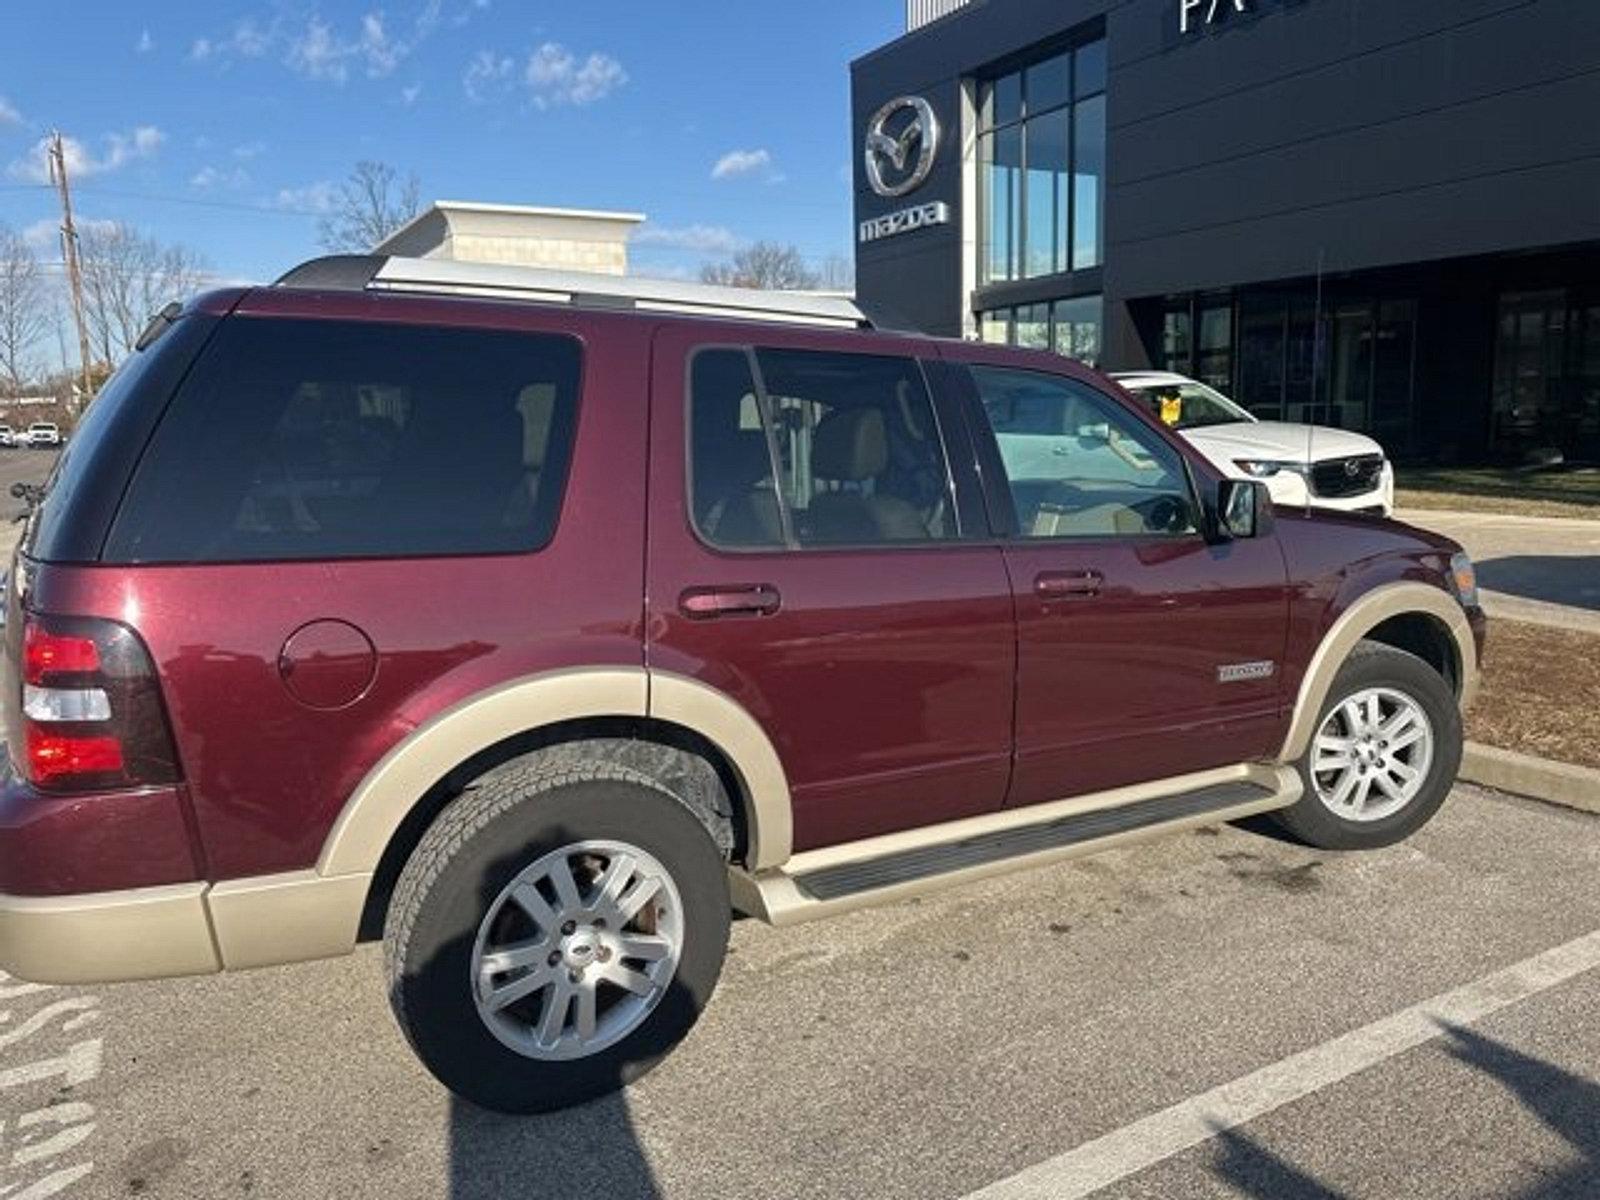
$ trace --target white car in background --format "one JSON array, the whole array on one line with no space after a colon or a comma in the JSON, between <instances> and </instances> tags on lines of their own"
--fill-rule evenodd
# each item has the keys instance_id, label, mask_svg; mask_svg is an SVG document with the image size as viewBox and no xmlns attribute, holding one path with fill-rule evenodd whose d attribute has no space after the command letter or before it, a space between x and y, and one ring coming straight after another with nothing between
<instances>
[{"instance_id":1,"label":"white car in background","mask_svg":"<svg viewBox=\"0 0 1600 1200\"><path fill-rule=\"evenodd\" d=\"M26 444L33 447L58 447L63 443L58 425L52 422L33 422L26 431Z\"/></svg>"},{"instance_id":2,"label":"white car in background","mask_svg":"<svg viewBox=\"0 0 1600 1200\"><path fill-rule=\"evenodd\" d=\"M1148 371L1116 373L1110 377L1137 399L1148 404L1153 415L1178 432L1229 477L1259 479L1266 483L1276 505L1362 512L1390 517L1394 508L1394 471L1380 444L1365 435L1331 427L1261 420L1205 384L1174 373Z\"/></svg>"}]
</instances>

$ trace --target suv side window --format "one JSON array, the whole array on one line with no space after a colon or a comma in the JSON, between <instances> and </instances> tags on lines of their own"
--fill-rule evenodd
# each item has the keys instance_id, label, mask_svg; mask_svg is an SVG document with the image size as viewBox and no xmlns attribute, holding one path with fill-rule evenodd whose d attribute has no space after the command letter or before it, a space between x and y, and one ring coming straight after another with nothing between
<instances>
[{"instance_id":1,"label":"suv side window","mask_svg":"<svg viewBox=\"0 0 1600 1200\"><path fill-rule=\"evenodd\" d=\"M356 322L239 317L224 322L155 431L107 541L107 558L131 562L201 562L506 553L536 549L553 536L571 450L580 374L580 346L567 336Z\"/></svg>"},{"instance_id":2,"label":"suv side window","mask_svg":"<svg viewBox=\"0 0 1600 1200\"><path fill-rule=\"evenodd\" d=\"M1181 457L1112 399L1073 379L1025 370L971 366L971 374L1000 451L1016 512L1019 535L1028 538L1114 537L1137 535L1186 535L1196 533L1195 508Z\"/></svg>"},{"instance_id":3,"label":"suv side window","mask_svg":"<svg viewBox=\"0 0 1600 1200\"><path fill-rule=\"evenodd\" d=\"M920 366L915 360L886 356L793 350L713 349L696 354L690 374L692 511L698 532L711 544L728 548L768 548L923 543L959 537L948 461Z\"/></svg>"}]
</instances>

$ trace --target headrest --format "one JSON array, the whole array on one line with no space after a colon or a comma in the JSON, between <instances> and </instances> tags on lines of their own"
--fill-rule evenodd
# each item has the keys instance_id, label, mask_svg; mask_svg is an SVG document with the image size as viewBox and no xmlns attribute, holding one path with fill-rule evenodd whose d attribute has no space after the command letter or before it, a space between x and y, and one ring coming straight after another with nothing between
<instances>
[{"instance_id":1,"label":"headrest","mask_svg":"<svg viewBox=\"0 0 1600 1200\"><path fill-rule=\"evenodd\" d=\"M825 418L817 426L812 451L813 473L824 478L847 481L865 480L881 474L889 464L885 422L882 411L874 407L837 410Z\"/></svg>"}]
</instances>

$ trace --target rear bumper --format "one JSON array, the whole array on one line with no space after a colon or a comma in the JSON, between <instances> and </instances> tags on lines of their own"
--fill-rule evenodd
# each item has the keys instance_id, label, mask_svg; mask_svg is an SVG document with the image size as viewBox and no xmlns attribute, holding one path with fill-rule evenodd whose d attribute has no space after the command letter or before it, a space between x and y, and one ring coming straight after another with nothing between
<instances>
[{"instance_id":1,"label":"rear bumper","mask_svg":"<svg viewBox=\"0 0 1600 1200\"><path fill-rule=\"evenodd\" d=\"M0 969L27 981L55 984L103 983L196 975L338 956L354 950L371 879L369 873L328 877L305 871L209 884L199 882L64 896L19 896L0 894Z\"/></svg>"},{"instance_id":2,"label":"rear bumper","mask_svg":"<svg viewBox=\"0 0 1600 1200\"><path fill-rule=\"evenodd\" d=\"M145 979L216 972L221 964L206 913L203 883L190 883L74 896L22 897L0 895L0 969L31 982L70 984Z\"/></svg>"}]
</instances>

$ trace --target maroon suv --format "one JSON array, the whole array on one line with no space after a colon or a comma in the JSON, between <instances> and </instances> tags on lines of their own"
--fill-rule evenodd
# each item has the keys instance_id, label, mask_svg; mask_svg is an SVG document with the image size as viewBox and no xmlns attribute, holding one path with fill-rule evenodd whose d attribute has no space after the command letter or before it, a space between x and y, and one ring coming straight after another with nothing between
<instances>
[{"instance_id":1,"label":"maroon suv","mask_svg":"<svg viewBox=\"0 0 1600 1200\"><path fill-rule=\"evenodd\" d=\"M78 427L25 531L6 595L4 700L9 762L0 797L0 967L32 980L76 983L205 973L336 955L381 936L395 1014L427 1067L463 1097L507 1112L556 1108L636 1078L685 1034L715 987L733 911L790 923L1162 833L1269 811L1295 837L1333 850L1385 845L1416 831L1442 803L1455 776L1483 632L1470 563L1450 541L1380 518L1272 511L1261 484L1227 480L1105 379L1055 355L882 332L845 302L396 259L350 258L307 263L273 287L213 293L159 316Z\"/></svg>"}]
</instances>

